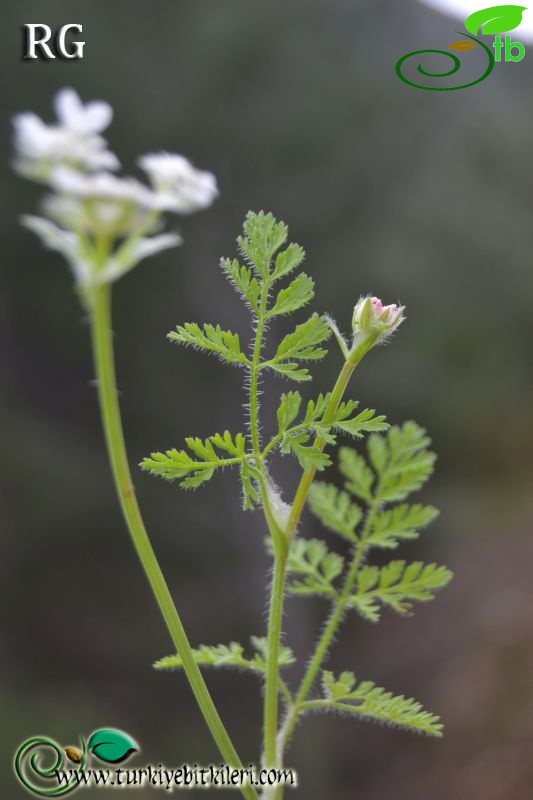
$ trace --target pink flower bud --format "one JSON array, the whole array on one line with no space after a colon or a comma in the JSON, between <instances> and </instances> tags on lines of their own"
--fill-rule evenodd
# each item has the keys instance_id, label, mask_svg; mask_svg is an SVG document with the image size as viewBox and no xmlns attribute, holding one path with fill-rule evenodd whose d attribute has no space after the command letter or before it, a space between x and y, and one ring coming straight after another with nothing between
<instances>
[{"instance_id":1,"label":"pink flower bud","mask_svg":"<svg viewBox=\"0 0 533 800\"><path fill-rule=\"evenodd\" d=\"M382 342L400 325L404 318L404 307L393 304L384 306L380 298L367 296L360 298L354 309L352 324L354 336L359 338L362 334L378 332L376 343Z\"/></svg>"}]
</instances>

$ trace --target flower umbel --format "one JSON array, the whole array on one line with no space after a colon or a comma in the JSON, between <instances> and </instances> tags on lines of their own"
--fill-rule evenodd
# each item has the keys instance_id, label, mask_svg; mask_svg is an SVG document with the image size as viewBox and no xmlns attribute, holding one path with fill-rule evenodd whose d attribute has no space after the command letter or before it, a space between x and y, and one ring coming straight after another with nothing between
<instances>
[{"instance_id":1,"label":"flower umbel","mask_svg":"<svg viewBox=\"0 0 533 800\"><path fill-rule=\"evenodd\" d=\"M151 187L132 177L119 177L110 172L119 168L119 161L108 148L108 142L99 134L110 125L113 113L111 106L101 100L83 104L74 89L63 89L55 96L54 105L58 120L57 124L49 125L30 112L17 115L14 120L15 169L24 176L48 185L53 191L42 202L42 217L26 216L22 222L40 237L44 244L63 253L70 265L85 303L91 305L93 288L116 280L147 256L181 243L181 237L174 233L150 234L163 229L161 217L164 212L187 214L208 207L218 195L215 177L211 173L198 170L182 155L166 153L146 155L138 161L150 177Z\"/></svg>"},{"instance_id":2,"label":"flower umbel","mask_svg":"<svg viewBox=\"0 0 533 800\"><path fill-rule=\"evenodd\" d=\"M16 159L13 166L24 176L40 182L47 182L54 167L64 165L87 172L102 170L117 170L120 164L116 156L109 151L107 141L99 134L110 125L113 113L110 106L105 102L97 101L84 105L74 90L66 88L57 93L54 104L59 124L45 124L35 113L27 112L16 115L14 119Z\"/></svg>"}]
</instances>

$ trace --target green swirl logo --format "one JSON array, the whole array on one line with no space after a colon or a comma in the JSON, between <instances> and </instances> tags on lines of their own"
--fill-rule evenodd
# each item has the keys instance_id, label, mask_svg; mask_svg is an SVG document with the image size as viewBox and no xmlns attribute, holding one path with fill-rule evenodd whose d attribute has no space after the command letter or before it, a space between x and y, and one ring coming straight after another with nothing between
<instances>
[{"instance_id":1,"label":"green swirl logo","mask_svg":"<svg viewBox=\"0 0 533 800\"><path fill-rule=\"evenodd\" d=\"M81 773L86 767L89 754L108 764L117 764L125 760L134 752L139 750L138 744L127 734L116 729L99 729L92 734L87 742L80 736L80 748L71 746L63 747L50 737L35 736L22 743L15 754L13 766L16 776L25 789L42 797L55 797L68 794L83 784L76 778L76 773ZM64 770L67 763L70 778L65 782L58 782L58 773Z\"/></svg>"},{"instance_id":2,"label":"green swirl logo","mask_svg":"<svg viewBox=\"0 0 533 800\"><path fill-rule=\"evenodd\" d=\"M430 91L452 91L468 88L480 83L488 78L497 62L502 61L502 50L505 62L517 62L523 60L525 53L524 45L511 39L508 34L503 40L499 34L512 30L520 25L525 7L512 5L502 5L483 9L468 16L465 22L465 28L470 33L457 32L465 38L448 46L448 50L425 49L411 52L401 57L396 64L396 74L404 83L415 88ZM445 57L453 64L447 71L437 72L430 72L418 61L417 72L425 78L438 79L447 78L458 73L461 67L461 59L449 50L469 51L478 46L482 48L488 59L486 69L480 77L467 83L455 86L425 85L407 77L404 71L404 66L407 61L429 54L437 54ZM495 36L492 48L476 36L480 33Z\"/></svg>"}]
</instances>

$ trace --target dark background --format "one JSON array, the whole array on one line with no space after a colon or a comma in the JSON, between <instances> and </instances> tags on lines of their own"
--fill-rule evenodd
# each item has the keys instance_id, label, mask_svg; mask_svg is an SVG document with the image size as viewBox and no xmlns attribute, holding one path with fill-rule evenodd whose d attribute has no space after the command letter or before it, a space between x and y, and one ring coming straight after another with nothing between
<instances>
[{"instance_id":1,"label":"dark background","mask_svg":"<svg viewBox=\"0 0 533 800\"><path fill-rule=\"evenodd\" d=\"M440 461L423 499L440 506L443 514L421 542L405 547L401 555L449 563L457 576L445 592L407 621L388 614L377 628L350 618L329 662L416 698L443 716L446 738L438 742L351 720L314 716L299 729L287 763L299 770L301 784L294 797L434 800L530 798L533 767L532 399L531 316L533 289L532 53L519 64L498 64L490 79L471 89L448 93L416 91L398 81L395 60L410 50L447 45L459 23L414 2L326 0L258 3L241 0L91 0L47 3L27 1L3 6L0 63L2 112L0 220L3 252L0 318L2 359L1 436L1 784L8 797L24 796L11 774L11 756L20 741L41 732L69 745L99 726L123 727L142 744L142 763L208 763L219 759L182 675L155 673L150 663L172 649L131 548L111 485L97 411L87 327L65 265L18 225L18 215L35 210L40 190L11 174L9 117L28 108L51 120L51 95L64 84L77 88L83 99L106 98L116 110L109 141L129 173L138 154L163 149L184 153L217 176L222 196L210 210L178 223L186 244L142 264L115 292L116 348L125 426L133 466L148 452L181 444L184 436L241 427L241 373L204 356L168 345L164 335L180 320L216 321L247 336L250 321L216 266L221 255L231 255L246 210L263 208L288 221L291 236L308 250L306 269L317 281L316 309L331 311L346 330L355 298L369 292L406 304L409 318L391 344L372 353L352 382L352 394L397 422L412 418L428 428ZM240 640L264 631L266 614L264 528L260 515L241 514L235 475L222 476L195 494L188 494L135 471L139 500L192 643ZM249 675L210 672L207 680L244 760L257 762L261 705L259 685ZM22 62L20 29L23 22L82 23L86 49L82 62ZM305 660L326 612L321 602L291 600L286 613L287 640ZM333 347L309 392L329 389L340 364ZM298 475L289 460L275 472L288 498ZM288 385L277 380L265 396L266 425L271 424L277 396ZM304 532L313 536L318 525L307 518Z\"/></svg>"}]
</instances>

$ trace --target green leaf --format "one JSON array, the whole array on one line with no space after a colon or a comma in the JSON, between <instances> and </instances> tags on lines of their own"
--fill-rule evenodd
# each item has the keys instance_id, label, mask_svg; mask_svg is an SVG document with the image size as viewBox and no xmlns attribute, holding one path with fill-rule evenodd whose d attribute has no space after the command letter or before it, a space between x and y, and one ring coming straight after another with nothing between
<instances>
[{"instance_id":1,"label":"green leaf","mask_svg":"<svg viewBox=\"0 0 533 800\"><path fill-rule=\"evenodd\" d=\"M260 501L260 494L257 488L260 475L260 471L251 460L244 459L241 464L240 471L240 475L243 495L242 502L242 507L244 511L249 510L253 510Z\"/></svg>"},{"instance_id":2,"label":"green leaf","mask_svg":"<svg viewBox=\"0 0 533 800\"><path fill-rule=\"evenodd\" d=\"M303 382L311 380L312 377L307 369L302 367L296 362L277 363L273 362L269 362L266 366L278 373L288 378L298 382Z\"/></svg>"},{"instance_id":3,"label":"green leaf","mask_svg":"<svg viewBox=\"0 0 533 800\"><path fill-rule=\"evenodd\" d=\"M266 639L259 637L251 637L252 644L256 652L250 656L245 655L243 646L235 641L227 645L222 644L209 646L203 645L192 651L195 662L200 666L211 666L217 668L232 668L249 670L256 673L264 674L266 667ZM183 668L183 661L180 655L176 654L160 659L154 664L154 668L160 670L171 670ZM295 659L290 648L282 646L280 650L278 663L281 668L294 663Z\"/></svg>"},{"instance_id":4,"label":"green leaf","mask_svg":"<svg viewBox=\"0 0 533 800\"><path fill-rule=\"evenodd\" d=\"M241 266L236 259L221 259L221 266L242 296L247 302L252 311L257 315L258 311L258 301L261 291L261 287L259 282L252 274L252 270L245 266Z\"/></svg>"},{"instance_id":5,"label":"green leaf","mask_svg":"<svg viewBox=\"0 0 533 800\"><path fill-rule=\"evenodd\" d=\"M257 487L259 472L252 455L246 452L246 437L239 433L234 437L226 430L223 435L216 434L204 440L197 437L187 437L185 442L189 451L173 449L163 452L154 452L140 463L142 469L156 476L169 480L179 480L181 488L190 489L198 487L212 478L216 470L235 465L239 467L242 490L242 504L243 510L253 509L260 499ZM221 457L217 450L229 456Z\"/></svg>"},{"instance_id":6,"label":"green leaf","mask_svg":"<svg viewBox=\"0 0 533 800\"><path fill-rule=\"evenodd\" d=\"M89 739L87 746L88 751L90 752L100 760L109 763L120 763L127 759L130 754L139 750L137 743L127 734L122 731L111 729L102 729L93 733Z\"/></svg>"},{"instance_id":7,"label":"green leaf","mask_svg":"<svg viewBox=\"0 0 533 800\"><path fill-rule=\"evenodd\" d=\"M292 391L281 395L280 404L277 411L278 430L279 434L283 434L298 415L302 399L300 393Z\"/></svg>"},{"instance_id":8,"label":"green leaf","mask_svg":"<svg viewBox=\"0 0 533 800\"><path fill-rule=\"evenodd\" d=\"M465 28L474 35L481 33L485 35L494 35L510 31L518 27L522 21L522 15L526 7L515 5L502 5L498 6L494 6L477 11L468 16L465 21Z\"/></svg>"},{"instance_id":9,"label":"green leaf","mask_svg":"<svg viewBox=\"0 0 533 800\"><path fill-rule=\"evenodd\" d=\"M333 421L334 427L356 438L362 438L365 433L384 431L390 428L384 415L380 415L376 416L374 409L365 409L354 417L346 418L351 412L348 402L340 405Z\"/></svg>"},{"instance_id":10,"label":"green leaf","mask_svg":"<svg viewBox=\"0 0 533 800\"><path fill-rule=\"evenodd\" d=\"M411 601L424 602L432 600L437 590L447 585L453 575L447 568L433 564L424 565L421 561L408 564L403 560L389 562L385 567L365 566L358 573L356 593L349 600L349 605L354 608L368 621L377 622L380 617L381 607L386 606L402 615L410 614L412 606Z\"/></svg>"},{"instance_id":11,"label":"green leaf","mask_svg":"<svg viewBox=\"0 0 533 800\"><path fill-rule=\"evenodd\" d=\"M262 670L265 672L268 655L268 641L266 637L251 636L250 640L256 652L255 658L261 666ZM290 647L283 645L280 648L278 663L280 667L289 666L297 661L296 660Z\"/></svg>"},{"instance_id":12,"label":"green leaf","mask_svg":"<svg viewBox=\"0 0 533 800\"><path fill-rule=\"evenodd\" d=\"M323 676L323 689L325 699L322 706L319 701L311 702L311 706L355 715L359 717L386 723L420 733L437 737L442 736L442 726L439 717L425 710L420 703L412 699L394 695L370 681L365 681L358 684L354 674L350 672L343 672L337 679L330 671L324 671Z\"/></svg>"},{"instance_id":13,"label":"green leaf","mask_svg":"<svg viewBox=\"0 0 533 800\"><path fill-rule=\"evenodd\" d=\"M311 301L314 295L314 281L304 273L300 273L286 288L280 290L273 306L266 315L266 318L276 316L289 314L299 309Z\"/></svg>"},{"instance_id":14,"label":"green leaf","mask_svg":"<svg viewBox=\"0 0 533 800\"><path fill-rule=\"evenodd\" d=\"M353 449L344 447L339 450L339 468L343 475L347 478L346 485L347 489L361 499L371 502L372 496L372 487L375 479L374 475L366 463L365 459L361 456Z\"/></svg>"},{"instance_id":15,"label":"green leaf","mask_svg":"<svg viewBox=\"0 0 533 800\"><path fill-rule=\"evenodd\" d=\"M324 319L315 312L307 321L297 326L293 332L284 337L278 347L276 354L273 359L262 364L263 368L267 367L297 381L311 380L308 370L300 366L298 361L306 361L322 359L328 351L318 346L328 339L331 332Z\"/></svg>"},{"instance_id":16,"label":"green leaf","mask_svg":"<svg viewBox=\"0 0 533 800\"><path fill-rule=\"evenodd\" d=\"M274 269L271 276L272 283L288 274L300 265L303 261L305 257L305 252L301 246L292 242L287 248L277 254Z\"/></svg>"},{"instance_id":17,"label":"green leaf","mask_svg":"<svg viewBox=\"0 0 533 800\"><path fill-rule=\"evenodd\" d=\"M354 544L357 540L356 529L362 518L363 512L356 504L352 503L349 495L345 492L340 491L333 485L320 482L316 482L311 485L309 493L309 504L312 511L326 527Z\"/></svg>"},{"instance_id":18,"label":"green leaf","mask_svg":"<svg viewBox=\"0 0 533 800\"><path fill-rule=\"evenodd\" d=\"M337 597L337 591L333 584L337 577L342 573L344 565L344 559L336 553L329 551L324 542L316 539L307 540L303 539L295 539L289 551L288 566L288 573L304 576L303 580L294 581L289 587L289 593L306 596L313 595Z\"/></svg>"},{"instance_id":19,"label":"green leaf","mask_svg":"<svg viewBox=\"0 0 533 800\"><path fill-rule=\"evenodd\" d=\"M367 540L367 545L387 549L395 549L401 541L416 539L419 535L419 531L431 523L438 515L438 510L432 506L402 504L381 512L374 516L371 532Z\"/></svg>"},{"instance_id":20,"label":"green leaf","mask_svg":"<svg viewBox=\"0 0 533 800\"><path fill-rule=\"evenodd\" d=\"M246 441L244 435L239 433L234 437L226 430L223 435L216 434L205 440L195 437L189 437L184 440L190 452L183 450L171 449L164 453L158 452L153 453L141 462L140 467L154 475L169 480L180 480L182 488L195 488L212 477L215 470L234 464L241 464L245 459L245 453ZM231 458L223 458L217 453L216 448L228 454ZM198 458L193 458L191 453Z\"/></svg>"},{"instance_id":21,"label":"green leaf","mask_svg":"<svg viewBox=\"0 0 533 800\"><path fill-rule=\"evenodd\" d=\"M368 443L369 459L379 478L376 490L376 498L381 502L388 502L405 499L408 494L420 488L427 480L432 473L436 455L427 449L431 441L426 435L425 430L413 422L407 422L401 427L394 426L390 429L386 437L375 435L370 436Z\"/></svg>"},{"instance_id":22,"label":"green leaf","mask_svg":"<svg viewBox=\"0 0 533 800\"><path fill-rule=\"evenodd\" d=\"M321 471L327 467L332 463L328 455L323 452L323 449L315 444L307 444L311 439L310 434L304 431L284 435L280 445L280 450L282 454L293 454L298 460L303 470L314 468Z\"/></svg>"},{"instance_id":23,"label":"green leaf","mask_svg":"<svg viewBox=\"0 0 533 800\"><path fill-rule=\"evenodd\" d=\"M278 434L269 444L269 450L278 445L282 453L292 453L298 457L304 469L314 466L321 470L331 462L323 453L324 444L336 444L336 430L348 431L352 436L361 436L364 430L380 430L387 426L383 417L375 417L373 411L367 409L356 416L350 417L359 404L354 401L342 402L334 414L329 412L331 394L320 394L317 399L308 402L303 421L291 427L302 403L299 393L289 393L282 396L282 402L278 411ZM319 437L323 441L309 445L311 434Z\"/></svg>"},{"instance_id":24,"label":"green leaf","mask_svg":"<svg viewBox=\"0 0 533 800\"><path fill-rule=\"evenodd\" d=\"M244 365L249 364L249 360L241 350L239 336L229 331L225 331L218 325L205 324L202 329L197 323L186 323L182 325L178 325L176 331L172 331L167 335L170 341L192 346L200 350L218 355L220 359L228 363Z\"/></svg>"},{"instance_id":25,"label":"green leaf","mask_svg":"<svg viewBox=\"0 0 533 800\"><path fill-rule=\"evenodd\" d=\"M318 360L325 357L327 350L317 347L329 338L331 331L324 318L315 312L307 321L298 325L293 332L284 337L279 345L274 359L275 363L291 360Z\"/></svg>"},{"instance_id":26,"label":"green leaf","mask_svg":"<svg viewBox=\"0 0 533 800\"><path fill-rule=\"evenodd\" d=\"M271 260L278 249L285 243L287 236L287 226L282 222L278 222L272 214L262 212L256 213L249 211L243 227L244 235L238 238L237 242L243 255L254 268L259 276L265 280L269 278Z\"/></svg>"}]
</instances>

